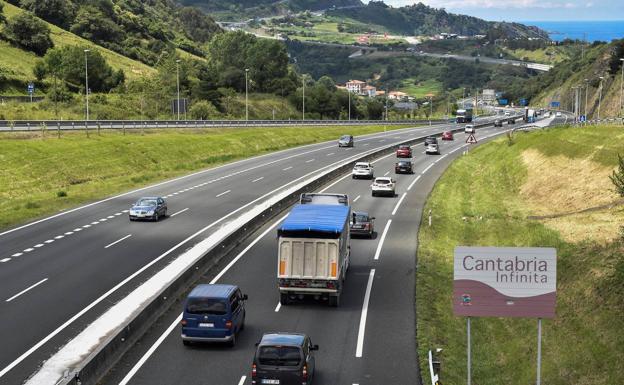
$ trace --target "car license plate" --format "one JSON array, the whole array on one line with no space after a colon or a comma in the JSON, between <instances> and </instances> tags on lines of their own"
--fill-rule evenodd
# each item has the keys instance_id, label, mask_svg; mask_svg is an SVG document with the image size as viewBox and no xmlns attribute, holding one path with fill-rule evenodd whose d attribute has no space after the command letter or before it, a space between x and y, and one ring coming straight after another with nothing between
<instances>
[{"instance_id":1,"label":"car license plate","mask_svg":"<svg viewBox=\"0 0 624 385\"><path fill-rule=\"evenodd\" d=\"M263 384L280 384L280 380L278 379L262 379L261 382Z\"/></svg>"},{"instance_id":2,"label":"car license plate","mask_svg":"<svg viewBox=\"0 0 624 385\"><path fill-rule=\"evenodd\" d=\"M214 323L199 323L199 327L205 327L212 328L214 327Z\"/></svg>"}]
</instances>

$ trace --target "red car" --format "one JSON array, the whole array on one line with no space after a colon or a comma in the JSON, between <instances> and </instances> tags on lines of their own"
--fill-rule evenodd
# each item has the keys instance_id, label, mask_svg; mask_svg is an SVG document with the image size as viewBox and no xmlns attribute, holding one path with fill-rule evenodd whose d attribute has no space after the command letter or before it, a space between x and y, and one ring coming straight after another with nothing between
<instances>
[{"instance_id":1,"label":"red car","mask_svg":"<svg viewBox=\"0 0 624 385\"><path fill-rule=\"evenodd\" d=\"M412 151L410 146L406 145L400 145L397 150L396 154L398 158L411 158L412 156Z\"/></svg>"},{"instance_id":2,"label":"red car","mask_svg":"<svg viewBox=\"0 0 624 385\"><path fill-rule=\"evenodd\" d=\"M454 140L453 133L450 131L445 131L442 135L442 140Z\"/></svg>"}]
</instances>

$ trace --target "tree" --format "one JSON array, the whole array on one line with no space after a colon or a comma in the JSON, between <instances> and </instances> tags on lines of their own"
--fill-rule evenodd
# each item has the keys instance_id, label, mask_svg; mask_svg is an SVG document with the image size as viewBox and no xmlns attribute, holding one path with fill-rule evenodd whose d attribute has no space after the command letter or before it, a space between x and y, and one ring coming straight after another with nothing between
<instances>
[{"instance_id":1,"label":"tree","mask_svg":"<svg viewBox=\"0 0 624 385\"><path fill-rule=\"evenodd\" d=\"M185 32L193 41L204 43L208 41L214 34L220 31L218 26L212 19L199 9L194 7L183 7L179 13L179 17Z\"/></svg>"},{"instance_id":2,"label":"tree","mask_svg":"<svg viewBox=\"0 0 624 385\"><path fill-rule=\"evenodd\" d=\"M44 57L41 64L36 64L34 71L38 79L42 72L46 76L52 76L55 80L60 79L67 83L74 88L80 88L84 84L85 74L85 58L84 47L74 46L64 46L66 47L57 48L50 50ZM125 76L122 70L114 71L108 64L103 56L96 50L92 49L88 54L89 78L89 86L92 92L97 92L108 91L117 86L125 81Z\"/></svg>"},{"instance_id":3,"label":"tree","mask_svg":"<svg viewBox=\"0 0 624 385\"><path fill-rule=\"evenodd\" d=\"M50 29L45 23L29 13L20 13L7 20L4 32L9 41L16 45L40 55L44 54L54 45L50 37Z\"/></svg>"},{"instance_id":4,"label":"tree","mask_svg":"<svg viewBox=\"0 0 624 385\"><path fill-rule=\"evenodd\" d=\"M219 113L215 106L209 102L203 100L193 104L189 110L190 114L193 119L204 120L217 116Z\"/></svg>"},{"instance_id":5,"label":"tree","mask_svg":"<svg viewBox=\"0 0 624 385\"><path fill-rule=\"evenodd\" d=\"M367 101L366 105L366 109L368 117L368 119L373 120L380 120L383 114L384 110L384 103L383 103L379 100L375 98L376 99L371 99Z\"/></svg>"},{"instance_id":6,"label":"tree","mask_svg":"<svg viewBox=\"0 0 624 385\"><path fill-rule=\"evenodd\" d=\"M614 169L610 178L615 187L615 191L622 197L624 197L624 158L618 154L618 168L616 172Z\"/></svg>"},{"instance_id":7,"label":"tree","mask_svg":"<svg viewBox=\"0 0 624 385\"><path fill-rule=\"evenodd\" d=\"M75 14L75 9L72 3L67 0L21 0L20 5L24 8L35 14L37 16L51 23L59 26L63 28L68 28Z\"/></svg>"},{"instance_id":8,"label":"tree","mask_svg":"<svg viewBox=\"0 0 624 385\"><path fill-rule=\"evenodd\" d=\"M88 5L80 8L70 29L74 33L96 43L109 42L115 42L121 39L124 34L122 30L106 13L94 6Z\"/></svg>"},{"instance_id":9,"label":"tree","mask_svg":"<svg viewBox=\"0 0 624 385\"><path fill-rule=\"evenodd\" d=\"M3 10L4 5L1 2L0 5L0 23L2 23L6 21L6 19L4 15Z\"/></svg>"}]
</instances>

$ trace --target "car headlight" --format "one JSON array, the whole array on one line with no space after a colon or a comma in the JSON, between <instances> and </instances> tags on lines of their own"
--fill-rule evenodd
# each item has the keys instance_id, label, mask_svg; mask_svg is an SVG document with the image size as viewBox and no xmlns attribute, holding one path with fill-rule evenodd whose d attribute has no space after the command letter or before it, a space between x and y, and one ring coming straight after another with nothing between
<instances>
[{"instance_id":1,"label":"car headlight","mask_svg":"<svg viewBox=\"0 0 624 385\"><path fill-rule=\"evenodd\" d=\"M153 215L154 214L154 210L152 209L148 211L148 215Z\"/></svg>"}]
</instances>

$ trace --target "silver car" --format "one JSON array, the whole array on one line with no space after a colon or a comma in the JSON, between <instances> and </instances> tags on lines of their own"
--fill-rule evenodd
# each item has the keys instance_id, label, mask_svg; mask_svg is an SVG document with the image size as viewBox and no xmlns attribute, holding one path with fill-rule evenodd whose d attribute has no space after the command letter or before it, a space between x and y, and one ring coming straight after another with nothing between
<instances>
[{"instance_id":1,"label":"silver car","mask_svg":"<svg viewBox=\"0 0 624 385\"><path fill-rule=\"evenodd\" d=\"M440 154L439 147L437 143L428 143L425 149L425 153L428 154Z\"/></svg>"},{"instance_id":2,"label":"silver car","mask_svg":"<svg viewBox=\"0 0 624 385\"><path fill-rule=\"evenodd\" d=\"M166 217L167 211L167 204L163 197L142 197L129 209L129 217L130 221L141 219L145 219L157 221L162 217Z\"/></svg>"},{"instance_id":3,"label":"silver car","mask_svg":"<svg viewBox=\"0 0 624 385\"><path fill-rule=\"evenodd\" d=\"M355 179L361 178L372 179L374 178L374 170L372 165L368 162L357 162L354 166L354 167L352 171L352 178Z\"/></svg>"}]
</instances>

